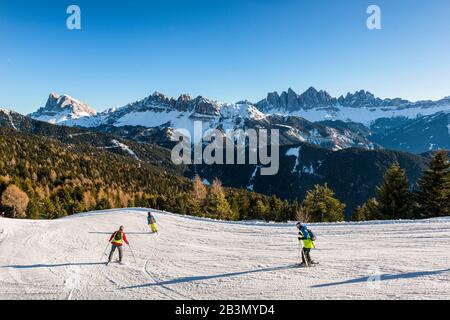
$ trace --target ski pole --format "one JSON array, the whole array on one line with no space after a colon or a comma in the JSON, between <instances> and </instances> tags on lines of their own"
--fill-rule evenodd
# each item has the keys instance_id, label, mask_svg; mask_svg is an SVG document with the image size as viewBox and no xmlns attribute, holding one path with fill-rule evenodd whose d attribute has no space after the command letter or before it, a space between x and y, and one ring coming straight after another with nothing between
<instances>
[{"instance_id":1,"label":"ski pole","mask_svg":"<svg viewBox=\"0 0 450 320\"><path fill-rule=\"evenodd\" d=\"M130 245L128 243L128 247L129 247L131 252L134 259L134 262L137 263L134 253Z\"/></svg>"},{"instance_id":2,"label":"ski pole","mask_svg":"<svg viewBox=\"0 0 450 320\"><path fill-rule=\"evenodd\" d=\"M105 256L107 250L110 244L109 241L108 243L104 250L102 257L102 259L104 255Z\"/></svg>"}]
</instances>

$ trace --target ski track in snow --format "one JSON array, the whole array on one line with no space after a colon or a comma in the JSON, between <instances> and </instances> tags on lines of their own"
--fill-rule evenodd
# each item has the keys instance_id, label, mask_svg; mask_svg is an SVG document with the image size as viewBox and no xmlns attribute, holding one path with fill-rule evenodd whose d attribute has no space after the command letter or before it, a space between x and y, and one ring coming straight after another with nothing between
<instances>
[{"instance_id":1,"label":"ski track in snow","mask_svg":"<svg viewBox=\"0 0 450 320\"><path fill-rule=\"evenodd\" d=\"M318 237L317 248L311 256L321 264L314 268L298 268L299 256L297 234L293 223L227 222L184 216L154 210L157 220L162 224L159 235L152 235L147 227L146 210L137 208L86 213L53 221L15 220L0 218L0 299L170 299L370 299L450 299L450 269L449 265L450 229L450 217L417 221L311 224ZM127 235L136 256L136 264L129 248L125 246L125 265L112 264L105 266L106 257L103 252L111 233L121 225L125 225Z\"/></svg>"}]
</instances>

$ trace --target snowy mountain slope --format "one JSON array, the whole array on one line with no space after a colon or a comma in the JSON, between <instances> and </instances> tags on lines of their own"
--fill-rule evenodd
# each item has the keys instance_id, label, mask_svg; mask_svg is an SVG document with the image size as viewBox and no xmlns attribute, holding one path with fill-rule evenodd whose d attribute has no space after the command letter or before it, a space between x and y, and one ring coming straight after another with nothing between
<instances>
[{"instance_id":1,"label":"snowy mountain slope","mask_svg":"<svg viewBox=\"0 0 450 320\"><path fill-rule=\"evenodd\" d=\"M0 123L2 123L4 127L7 127L17 130L17 128L14 120L15 112L9 110L4 108L0 108Z\"/></svg>"},{"instance_id":2,"label":"snowy mountain slope","mask_svg":"<svg viewBox=\"0 0 450 320\"><path fill-rule=\"evenodd\" d=\"M320 224L311 226L318 234L317 249L311 255L321 263L317 268L298 268L298 244L294 224L230 223L159 213L155 215L160 223L160 236L156 237L148 233L145 209L124 209L78 215L54 221L35 221L0 219L0 299L238 299L450 299L450 271L448 263L448 244L450 240L450 219L446 218L420 221L403 221L366 223ZM102 255L110 234L121 224L125 225L136 259L136 264L128 247L125 251L126 265L111 264L108 268L102 264L106 257ZM381 279L374 282L370 279Z\"/></svg>"},{"instance_id":3,"label":"snowy mountain slope","mask_svg":"<svg viewBox=\"0 0 450 320\"><path fill-rule=\"evenodd\" d=\"M32 118L60 125L99 128L103 132L111 131L129 134L114 128L135 127L133 135L142 143L142 136L156 138L163 146L169 146L174 140L173 132L179 128L189 133L191 139L199 139L204 132L210 129L218 129L222 131L251 128L280 129L281 144L293 144L306 142L335 150L357 147L369 149L384 147L419 153L432 149L446 148L446 144L431 141L425 146L407 146L405 142L397 142L394 136L377 137L373 138L369 128L375 127L375 134L388 128L381 125L404 119L422 121L441 113L450 112L450 97L437 101L424 101L412 102L402 99L381 99L363 90L337 98L332 97L325 91L318 91L314 88L310 88L300 96L291 89L279 95L275 92L268 94L267 98L255 104L245 101L232 104L214 101L201 96L193 98L185 93L176 99L157 92L145 98L118 108L113 108L97 114L93 109L66 95L51 94L45 107L30 115ZM447 135L439 134L430 140L447 140ZM194 132L194 122L202 122L202 129ZM412 134L402 140L415 139ZM366 128L361 130L359 123Z\"/></svg>"},{"instance_id":4,"label":"snowy mountain slope","mask_svg":"<svg viewBox=\"0 0 450 320\"><path fill-rule=\"evenodd\" d=\"M334 120L338 120L358 122L368 126L374 121L381 118L385 118L406 117L412 119L420 115L432 115L438 112L443 111L450 110L450 96L438 101L421 101L413 102L399 98L393 99L381 99L376 97L371 93L363 90L337 98L331 97L325 90L318 91L312 87L305 92L299 95L291 89L279 95L277 92L269 93L266 98L256 104L261 111L267 114L287 114L302 117L310 121Z\"/></svg>"},{"instance_id":5,"label":"snowy mountain slope","mask_svg":"<svg viewBox=\"0 0 450 320\"><path fill-rule=\"evenodd\" d=\"M428 116L424 116L414 119L403 118L399 119L379 119L370 127L373 133L371 140L384 146L387 148L406 151L416 153L424 152L425 150L434 151L441 149L446 150L450 150L450 110L444 111Z\"/></svg>"},{"instance_id":6,"label":"snowy mountain slope","mask_svg":"<svg viewBox=\"0 0 450 320\"><path fill-rule=\"evenodd\" d=\"M34 113L30 114L30 117L37 120L48 122L54 124L62 124L72 126L79 125L77 124L88 122L90 118L96 116L97 112L86 104L79 101L67 95L59 95L55 93L51 93L45 106Z\"/></svg>"},{"instance_id":7,"label":"snowy mountain slope","mask_svg":"<svg viewBox=\"0 0 450 320\"><path fill-rule=\"evenodd\" d=\"M372 123L378 119L385 118L389 118L406 117L412 119L416 118L419 116L424 115L428 116L444 110L450 110L450 100L445 103L427 107L419 106L412 106L408 108L392 108L388 107L370 108L365 107L357 108L341 106L337 106L332 108L324 108L294 112L293 115L302 117L310 121L335 120L358 122L363 124L369 127Z\"/></svg>"},{"instance_id":8,"label":"snowy mountain slope","mask_svg":"<svg viewBox=\"0 0 450 320\"><path fill-rule=\"evenodd\" d=\"M235 104L221 103L200 96L194 99L187 95L181 95L177 100L156 92L150 96L117 109L111 109L90 117L68 118L64 115L55 115L53 111L49 111L54 117L50 119L32 113L31 117L62 125L88 127L96 128L100 126L102 131L116 127L137 127L155 129L173 134L174 130L181 129L187 131L192 139L200 139L203 133L211 129L217 129L224 131L251 128L280 129L282 137L282 143L292 143L307 142L331 148L335 150L358 146L369 149L374 148L374 144L348 128L343 130L318 124L313 124L299 117L285 117L276 115L268 116L258 110L256 106L247 101L242 101ZM194 131L195 122L201 122L202 126L201 130ZM162 144L167 145L173 136L167 134L166 141ZM49 101L46 105L53 105ZM43 114L40 110L37 114Z\"/></svg>"},{"instance_id":9,"label":"snowy mountain slope","mask_svg":"<svg viewBox=\"0 0 450 320\"><path fill-rule=\"evenodd\" d=\"M198 133L202 134L209 129L221 128L224 131L242 128L243 121L249 119L258 120L262 120L265 116L254 107L247 104L223 104L200 97L189 101L185 108L181 109L176 105L170 105L158 104L153 101L153 104L144 109L137 109L129 107L125 107L107 117L105 123L118 127L125 126L140 126L150 128L155 128L155 127L187 130L191 138L195 138L194 125L195 121L202 123L202 130ZM201 139L201 136L196 137Z\"/></svg>"}]
</instances>

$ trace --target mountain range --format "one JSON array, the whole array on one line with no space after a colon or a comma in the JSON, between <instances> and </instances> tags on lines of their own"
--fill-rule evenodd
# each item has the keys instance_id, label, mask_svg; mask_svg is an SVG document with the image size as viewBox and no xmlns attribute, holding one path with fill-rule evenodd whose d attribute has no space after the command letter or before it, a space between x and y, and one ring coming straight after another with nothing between
<instances>
[{"instance_id":1,"label":"mountain range","mask_svg":"<svg viewBox=\"0 0 450 320\"><path fill-rule=\"evenodd\" d=\"M188 130L194 137L194 121L202 121L204 131L210 129L231 130L253 128L280 129L281 145L291 145L305 142L336 150L357 147L368 149L386 148L418 153L440 149L450 149L450 97L435 101L425 101L411 102L402 98L390 99L377 98L371 93L363 90L335 98L323 90L319 91L312 87L299 95L291 89L280 94L276 92L269 93L266 98L256 103L245 100L232 104L219 102L200 96L193 98L185 93L176 99L157 92L145 98L118 108L114 108L98 113L88 105L66 95L50 94L45 106L28 116L34 119L60 125L79 127L96 128L104 131L121 132L130 137L130 130L135 139L142 141L150 136L156 138L162 145L171 145L173 130L180 129Z\"/></svg>"}]
</instances>

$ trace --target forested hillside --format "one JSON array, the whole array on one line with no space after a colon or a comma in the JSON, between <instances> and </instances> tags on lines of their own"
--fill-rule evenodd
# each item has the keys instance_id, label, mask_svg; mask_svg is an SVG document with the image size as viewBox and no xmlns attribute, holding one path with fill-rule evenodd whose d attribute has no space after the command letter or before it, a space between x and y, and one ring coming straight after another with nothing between
<instances>
[{"instance_id":1,"label":"forested hillside","mask_svg":"<svg viewBox=\"0 0 450 320\"><path fill-rule=\"evenodd\" d=\"M286 220L294 216L298 207L297 203L291 204L276 197L268 197L243 190L228 189L222 188L220 181L216 180L209 188L200 183L185 178L168 172L162 168L134 159L83 144L64 144L51 139L3 128L0 131L0 193L2 204L0 212L4 215L19 218L46 218L51 219L86 211L122 207L132 207L136 206L149 207L187 214L232 220L245 219L263 219Z\"/></svg>"}]
</instances>

